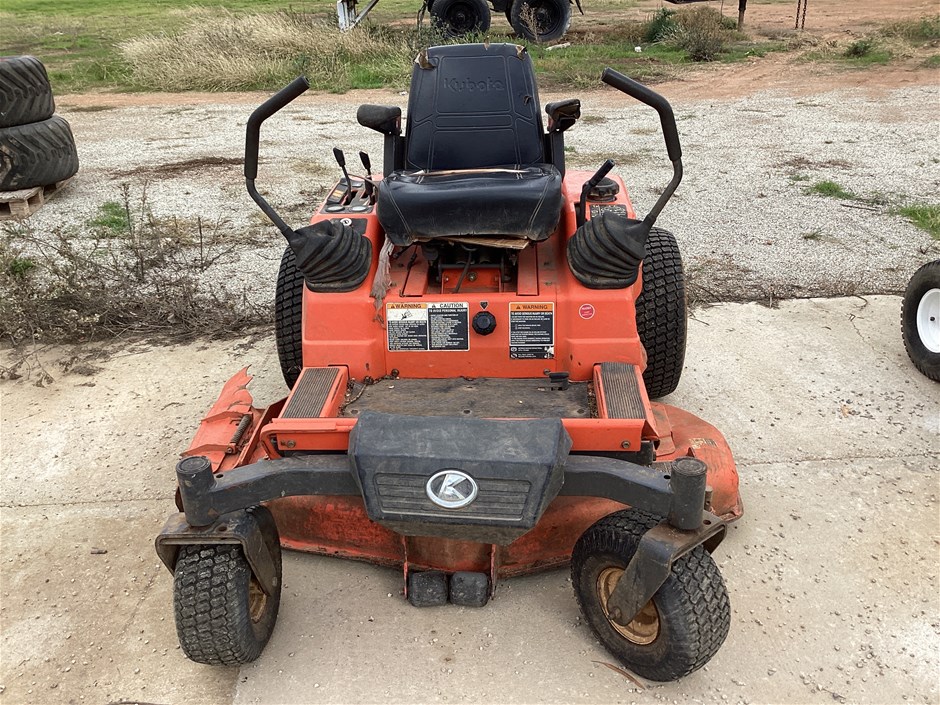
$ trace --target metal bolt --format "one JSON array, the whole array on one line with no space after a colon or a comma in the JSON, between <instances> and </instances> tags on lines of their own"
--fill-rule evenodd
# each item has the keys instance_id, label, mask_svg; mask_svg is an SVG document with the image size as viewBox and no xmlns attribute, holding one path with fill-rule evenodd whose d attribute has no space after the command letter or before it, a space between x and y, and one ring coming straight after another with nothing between
<instances>
[{"instance_id":1,"label":"metal bolt","mask_svg":"<svg viewBox=\"0 0 940 705\"><path fill-rule=\"evenodd\" d=\"M285 443L286 448L291 449L295 447L297 443L293 440L287 440Z\"/></svg>"},{"instance_id":2,"label":"metal bolt","mask_svg":"<svg viewBox=\"0 0 940 705\"><path fill-rule=\"evenodd\" d=\"M629 440L624 440L621 444L622 449L626 449L630 448L631 444Z\"/></svg>"},{"instance_id":3,"label":"metal bolt","mask_svg":"<svg viewBox=\"0 0 940 705\"><path fill-rule=\"evenodd\" d=\"M622 613L619 607L613 607L610 611L610 617L615 621L619 623L622 618Z\"/></svg>"}]
</instances>

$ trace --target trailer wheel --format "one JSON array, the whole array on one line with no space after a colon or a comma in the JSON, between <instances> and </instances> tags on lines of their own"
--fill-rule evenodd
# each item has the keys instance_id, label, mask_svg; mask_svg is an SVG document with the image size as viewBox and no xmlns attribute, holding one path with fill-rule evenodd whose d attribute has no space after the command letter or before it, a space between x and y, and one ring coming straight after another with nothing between
<instances>
[{"instance_id":1,"label":"trailer wheel","mask_svg":"<svg viewBox=\"0 0 940 705\"><path fill-rule=\"evenodd\" d=\"M434 0L430 10L434 23L442 34L448 38L456 38L473 33L485 33L489 30L491 22L490 8L484 0Z\"/></svg>"},{"instance_id":2,"label":"trailer wheel","mask_svg":"<svg viewBox=\"0 0 940 705\"><path fill-rule=\"evenodd\" d=\"M636 320L638 333L647 355L647 364L643 376L649 398L660 398L673 392L678 386L684 363L687 327L686 292L682 262L676 238L670 231L653 227L647 240L646 253L642 266L642 291L636 302Z\"/></svg>"},{"instance_id":3,"label":"trailer wheel","mask_svg":"<svg viewBox=\"0 0 940 705\"><path fill-rule=\"evenodd\" d=\"M277 582L277 589L273 595L266 595L252 573L239 545L187 545L180 548L174 575L174 609L178 638L183 651L193 661L211 665L238 666L257 659L270 637L277 618L280 598L281 558L279 543L276 539L273 543Z\"/></svg>"},{"instance_id":4,"label":"trailer wheel","mask_svg":"<svg viewBox=\"0 0 940 705\"><path fill-rule=\"evenodd\" d=\"M516 34L527 40L541 43L554 41L563 37L570 27L571 17L571 5L570 0L514 0L509 11L509 20Z\"/></svg>"},{"instance_id":5,"label":"trailer wheel","mask_svg":"<svg viewBox=\"0 0 940 705\"><path fill-rule=\"evenodd\" d=\"M275 301L275 335L278 357L284 379L289 389L293 388L303 368L302 327L302 317L304 280L302 275L296 267L295 253L288 246L283 254L277 279Z\"/></svg>"},{"instance_id":6,"label":"trailer wheel","mask_svg":"<svg viewBox=\"0 0 940 705\"><path fill-rule=\"evenodd\" d=\"M940 381L940 259L926 264L915 272L908 285L902 303L901 321L903 342L911 361L919 371L932 380Z\"/></svg>"},{"instance_id":7,"label":"trailer wheel","mask_svg":"<svg viewBox=\"0 0 940 705\"><path fill-rule=\"evenodd\" d=\"M0 129L42 121L51 117L54 112L54 99L44 65L34 56L13 56L0 58Z\"/></svg>"},{"instance_id":8,"label":"trailer wheel","mask_svg":"<svg viewBox=\"0 0 940 705\"><path fill-rule=\"evenodd\" d=\"M11 127L0 128L0 190L15 190L55 184L74 175L80 166L73 136L68 122L57 115L45 120Z\"/></svg>"},{"instance_id":9,"label":"trailer wheel","mask_svg":"<svg viewBox=\"0 0 940 705\"><path fill-rule=\"evenodd\" d=\"M571 567L573 586L584 617L601 643L630 670L647 679L661 681L678 679L702 667L715 655L727 636L730 623L730 605L726 588L716 565L706 550L699 546L676 561L669 577L653 598L628 626L620 626L608 616L607 601L636 550L643 533L660 522L657 517L637 510L624 510L601 519L584 533L574 548Z\"/></svg>"}]
</instances>

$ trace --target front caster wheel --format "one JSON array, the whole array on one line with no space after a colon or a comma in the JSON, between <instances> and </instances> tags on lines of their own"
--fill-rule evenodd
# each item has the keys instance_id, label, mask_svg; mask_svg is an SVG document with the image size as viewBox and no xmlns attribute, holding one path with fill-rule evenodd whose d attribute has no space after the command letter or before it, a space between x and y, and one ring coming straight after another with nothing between
<instances>
[{"instance_id":1,"label":"front caster wheel","mask_svg":"<svg viewBox=\"0 0 940 705\"><path fill-rule=\"evenodd\" d=\"M281 573L281 558L279 545L276 539L271 545L278 547L273 551L278 586L272 595L266 595L254 576L239 545L189 545L181 547L174 574L174 610L178 637L182 650L192 661L212 665L237 666L257 659L270 637L277 619L280 597Z\"/></svg>"},{"instance_id":2,"label":"front caster wheel","mask_svg":"<svg viewBox=\"0 0 940 705\"><path fill-rule=\"evenodd\" d=\"M601 519L585 532L575 546L572 557L572 581L583 615L601 643L629 669L642 677L656 681L668 681L680 678L702 667L715 655L728 634L730 622L730 605L726 588L716 565L706 550L699 546L674 562L671 574L653 598L627 626L619 625L608 615L607 602L646 531L659 523L659 518L637 510L624 510Z\"/></svg>"}]
</instances>

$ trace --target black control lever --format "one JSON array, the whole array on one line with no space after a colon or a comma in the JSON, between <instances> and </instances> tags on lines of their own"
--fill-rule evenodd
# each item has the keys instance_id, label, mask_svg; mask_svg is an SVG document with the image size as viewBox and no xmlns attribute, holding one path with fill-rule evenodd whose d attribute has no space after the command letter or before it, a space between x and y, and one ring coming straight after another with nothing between
<instances>
[{"instance_id":1,"label":"black control lever","mask_svg":"<svg viewBox=\"0 0 940 705\"><path fill-rule=\"evenodd\" d=\"M366 172L365 186L364 186L366 195L369 201L372 202L375 185L372 182L372 178L371 161L369 155L363 151L359 151L359 158Z\"/></svg>"},{"instance_id":2,"label":"black control lever","mask_svg":"<svg viewBox=\"0 0 940 705\"><path fill-rule=\"evenodd\" d=\"M586 221L587 196L610 171L616 165L611 159L607 159L592 177L583 184L580 197L577 218L577 223L578 227L582 226Z\"/></svg>"},{"instance_id":3,"label":"black control lever","mask_svg":"<svg viewBox=\"0 0 940 705\"><path fill-rule=\"evenodd\" d=\"M334 157L341 169L346 183L346 188L341 203L345 204L348 203L351 192L351 180L346 167L345 156L342 150L337 147L333 147L333 153Z\"/></svg>"},{"instance_id":4,"label":"black control lever","mask_svg":"<svg viewBox=\"0 0 940 705\"><path fill-rule=\"evenodd\" d=\"M673 165L673 177L653 207L644 219L651 227L664 207L675 191L681 181L683 173L682 154L674 113L668 101L662 96L647 87L608 67L602 72L601 81L655 109L659 115L664 138L669 158Z\"/></svg>"},{"instance_id":5,"label":"black control lever","mask_svg":"<svg viewBox=\"0 0 940 705\"><path fill-rule=\"evenodd\" d=\"M257 175L260 129L263 122L307 90L310 86L306 78L302 76L296 79L253 111L247 123L246 132L245 161L244 172L246 180L246 187L250 196L268 217L288 239L295 233L279 216L257 190L255 183Z\"/></svg>"}]
</instances>

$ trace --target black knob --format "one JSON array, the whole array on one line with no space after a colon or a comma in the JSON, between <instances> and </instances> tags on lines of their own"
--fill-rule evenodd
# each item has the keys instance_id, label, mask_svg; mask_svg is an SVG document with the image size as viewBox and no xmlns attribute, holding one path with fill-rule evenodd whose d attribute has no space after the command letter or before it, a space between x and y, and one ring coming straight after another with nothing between
<instances>
[{"instance_id":1,"label":"black knob","mask_svg":"<svg viewBox=\"0 0 940 705\"><path fill-rule=\"evenodd\" d=\"M495 330L497 323L495 316L491 313L487 311L480 311L472 318L472 326L475 332L481 335L489 335Z\"/></svg>"},{"instance_id":2,"label":"black knob","mask_svg":"<svg viewBox=\"0 0 940 705\"><path fill-rule=\"evenodd\" d=\"M588 199L592 201L599 201L601 202L614 200L620 189L618 184L610 178L605 177L589 192Z\"/></svg>"}]
</instances>

